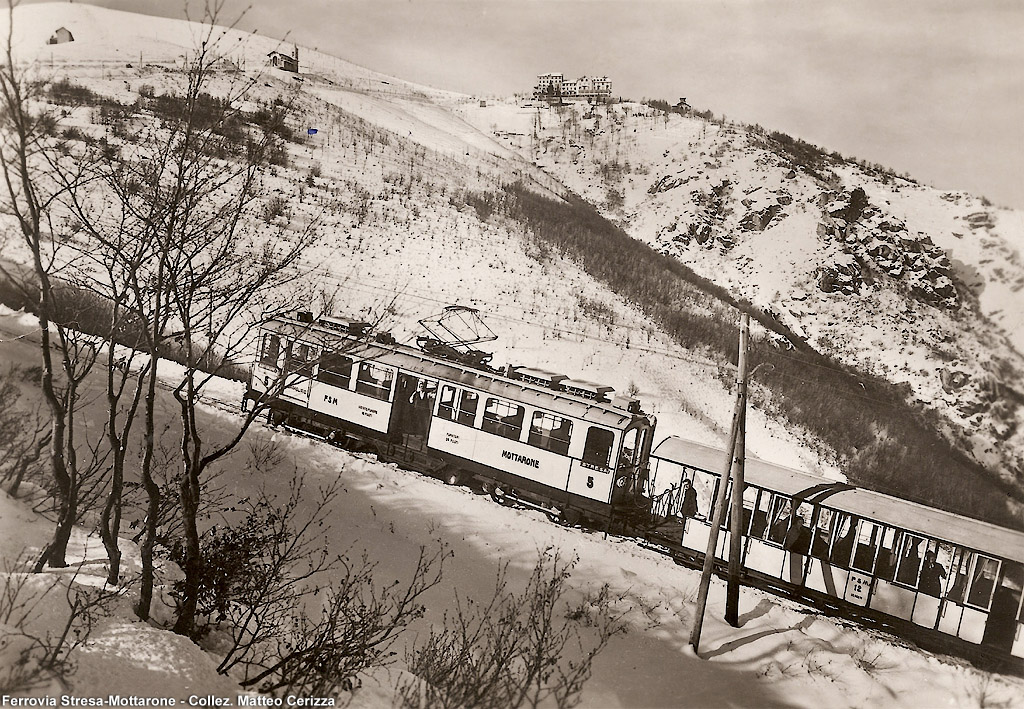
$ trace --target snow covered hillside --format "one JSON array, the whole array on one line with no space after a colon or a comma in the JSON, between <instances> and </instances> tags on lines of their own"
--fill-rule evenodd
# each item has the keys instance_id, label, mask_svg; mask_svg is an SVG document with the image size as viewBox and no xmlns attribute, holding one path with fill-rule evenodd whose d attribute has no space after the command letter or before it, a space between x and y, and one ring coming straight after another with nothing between
<instances>
[{"instance_id":1,"label":"snow covered hillside","mask_svg":"<svg viewBox=\"0 0 1024 709\"><path fill-rule=\"evenodd\" d=\"M311 63L298 82L293 75L266 67L266 53L282 48L275 40L228 30L222 39L246 77L259 76L248 98L252 104L284 97L295 103L294 130L300 142L289 144L288 166L277 166L264 184L268 200L283 200L286 212L271 223L288 231L317 219L322 236L300 269L307 270L314 311L328 306L341 315L377 316L386 311L386 323L402 341L422 332L417 321L452 303L478 307L500 338L494 344L495 362L537 366L608 384L621 392L635 385L647 410L657 415L665 433L685 431L690 438L720 444L727 434L732 395L722 383L733 379L722 363L681 350L652 322L557 253L539 253L521 225L501 220L483 221L465 201L466 192L493 190L510 181L525 180L537 190L553 195L565 190L559 183L449 110L466 98L412 85L300 48L300 61ZM44 77L64 77L126 105L148 95L182 90L181 63L199 35L198 26L82 5L40 4L16 9L14 48ZM810 436L753 411L747 440L753 453L780 463L837 476L836 465L805 445ZM89 106L62 106L62 123L101 135L109 133ZM239 73L229 66L212 78L211 90L237 85ZM56 26L66 26L77 38L69 44L45 45ZM25 261L15 242L7 241L4 257Z\"/></svg>"},{"instance_id":2,"label":"snow covered hillside","mask_svg":"<svg viewBox=\"0 0 1024 709\"><path fill-rule=\"evenodd\" d=\"M1024 241L1024 215L962 193L940 192L873 166L863 166L756 127L724 123L687 110L665 110L642 104L539 106L531 102L511 101L482 107L467 101L456 111L544 169L618 221L631 235L669 254L788 325L816 349L862 370L912 387L913 398L943 415L978 459L1019 480L1024 432L1019 428L1024 342L1024 267L1019 250Z\"/></svg>"}]
</instances>

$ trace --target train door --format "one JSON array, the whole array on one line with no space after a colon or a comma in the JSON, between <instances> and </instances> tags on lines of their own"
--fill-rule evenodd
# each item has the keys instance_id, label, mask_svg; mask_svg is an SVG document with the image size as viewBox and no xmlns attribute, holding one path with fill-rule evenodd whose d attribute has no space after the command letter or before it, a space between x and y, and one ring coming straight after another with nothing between
<instances>
[{"instance_id":1,"label":"train door","mask_svg":"<svg viewBox=\"0 0 1024 709\"><path fill-rule=\"evenodd\" d=\"M809 503L804 502L798 505L791 512L789 524L783 543L783 548L785 552L785 565L783 571L783 579L795 585L804 585L806 565L810 549L812 528L810 524L813 520L813 506Z\"/></svg>"},{"instance_id":2,"label":"train door","mask_svg":"<svg viewBox=\"0 0 1024 709\"><path fill-rule=\"evenodd\" d=\"M297 340L288 340L284 343L283 354L284 364L281 397L294 400L304 405L308 405L313 369L318 358L318 351L314 346Z\"/></svg>"},{"instance_id":3,"label":"train door","mask_svg":"<svg viewBox=\"0 0 1024 709\"><path fill-rule=\"evenodd\" d=\"M400 371L398 377L391 421L389 429L392 433L392 441L421 452L425 448L437 390L437 382Z\"/></svg>"},{"instance_id":4,"label":"train door","mask_svg":"<svg viewBox=\"0 0 1024 709\"><path fill-rule=\"evenodd\" d=\"M917 594L916 587L925 549L925 537L889 527L885 527L880 542L875 569L875 583L869 607L908 621L912 619Z\"/></svg>"},{"instance_id":5,"label":"train door","mask_svg":"<svg viewBox=\"0 0 1024 709\"><path fill-rule=\"evenodd\" d=\"M685 497L683 501L686 508L682 515L686 518L682 543L685 547L701 553L706 552L710 536L711 520L720 477L712 473L695 469L687 469L685 478L690 481L693 493L689 495L691 502L687 503ZM717 554L720 555L723 548L723 535L720 534Z\"/></svg>"},{"instance_id":6,"label":"train door","mask_svg":"<svg viewBox=\"0 0 1024 709\"><path fill-rule=\"evenodd\" d=\"M790 497L762 489L757 508L753 511L745 564L750 569L778 578L783 578L786 557L786 553L783 546L789 527L792 504Z\"/></svg>"},{"instance_id":7,"label":"train door","mask_svg":"<svg viewBox=\"0 0 1024 709\"><path fill-rule=\"evenodd\" d=\"M994 593L983 637L982 643L1002 653L1009 653L1013 651L1020 656L1024 651L1024 638L1020 637L1022 632L1020 621L1022 586L1024 582L1024 565L1011 562L1004 562L998 583Z\"/></svg>"},{"instance_id":8,"label":"train door","mask_svg":"<svg viewBox=\"0 0 1024 709\"><path fill-rule=\"evenodd\" d=\"M911 619L915 624L929 628L935 628L938 620L941 601L943 581L947 576L947 569L952 568L953 548L948 544L929 540L925 550L917 585L917 594Z\"/></svg>"},{"instance_id":9,"label":"train door","mask_svg":"<svg viewBox=\"0 0 1024 709\"><path fill-rule=\"evenodd\" d=\"M950 586L941 610L938 629L942 632L959 637L968 642L979 644L984 639L991 604L996 587L1000 564L998 559L959 548L949 580Z\"/></svg>"},{"instance_id":10,"label":"train door","mask_svg":"<svg viewBox=\"0 0 1024 709\"><path fill-rule=\"evenodd\" d=\"M805 585L809 588L840 599L845 593L849 574L848 566L852 552L853 535L857 525L857 520L846 513L819 506L815 524Z\"/></svg>"},{"instance_id":11,"label":"train door","mask_svg":"<svg viewBox=\"0 0 1024 709\"><path fill-rule=\"evenodd\" d=\"M853 554L844 599L849 603L860 606L867 606L871 592L874 575L876 557L879 551L879 546L883 536L884 526L868 520L861 519L853 547Z\"/></svg>"}]
</instances>

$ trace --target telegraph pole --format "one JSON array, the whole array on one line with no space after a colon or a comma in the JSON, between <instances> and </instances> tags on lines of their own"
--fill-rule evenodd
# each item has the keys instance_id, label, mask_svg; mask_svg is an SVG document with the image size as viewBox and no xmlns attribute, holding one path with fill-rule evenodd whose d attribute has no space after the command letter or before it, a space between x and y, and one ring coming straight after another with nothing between
<instances>
[{"instance_id":1,"label":"telegraph pole","mask_svg":"<svg viewBox=\"0 0 1024 709\"><path fill-rule=\"evenodd\" d=\"M716 496L713 517L700 582L694 621L690 637L690 643L695 653L699 653L699 644L713 569L718 536L724 517L726 506L726 495L733 459L736 454L741 422L745 418L746 370L747 363L746 346L749 317L746 313L741 313L741 322L739 365L737 379L738 387L724 469Z\"/></svg>"},{"instance_id":2,"label":"telegraph pole","mask_svg":"<svg viewBox=\"0 0 1024 709\"><path fill-rule=\"evenodd\" d=\"M743 536L743 511L746 412L748 380L747 369L747 356L749 333L749 315L743 312L741 319L739 357L738 396L741 400L740 409L740 418L732 468L734 478L732 490L730 534L730 543L725 619L732 627L738 627L738 608Z\"/></svg>"}]
</instances>

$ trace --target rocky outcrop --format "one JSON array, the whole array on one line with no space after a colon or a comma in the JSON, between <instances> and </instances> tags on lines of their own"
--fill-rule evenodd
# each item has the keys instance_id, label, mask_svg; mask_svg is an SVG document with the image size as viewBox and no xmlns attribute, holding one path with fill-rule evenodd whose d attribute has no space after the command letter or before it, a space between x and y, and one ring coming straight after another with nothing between
<instances>
[{"instance_id":1,"label":"rocky outcrop","mask_svg":"<svg viewBox=\"0 0 1024 709\"><path fill-rule=\"evenodd\" d=\"M823 193L820 199L822 213L816 232L825 242L838 242L844 252L896 282L917 300L940 308L953 309L959 307L959 294L951 276L952 270L948 255L924 234L910 235L905 223L870 205L863 191L858 188L850 193ZM826 285L831 285L832 274L840 278L843 286L833 289L841 293L857 292L856 286L849 282L852 277L847 266L841 269L823 269L819 275L819 288L824 273Z\"/></svg>"},{"instance_id":2,"label":"rocky outcrop","mask_svg":"<svg viewBox=\"0 0 1024 709\"><path fill-rule=\"evenodd\" d=\"M972 230L983 229L992 229L995 225L992 214L985 212L977 212L968 215L964 218L968 225Z\"/></svg>"},{"instance_id":3,"label":"rocky outcrop","mask_svg":"<svg viewBox=\"0 0 1024 709\"><path fill-rule=\"evenodd\" d=\"M769 227L775 219L782 211L782 207L777 204L773 204L762 210L749 212L741 220L739 226L745 231L763 231Z\"/></svg>"},{"instance_id":4,"label":"rocky outcrop","mask_svg":"<svg viewBox=\"0 0 1024 709\"><path fill-rule=\"evenodd\" d=\"M669 191L685 184L692 178L679 175L664 175L649 187L647 191L650 194L656 194Z\"/></svg>"},{"instance_id":5,"label":"rocky outcrop","mask_svg":"<svg viewBox=\"0 0 1024 709\"><path fill-rule=\"evenodd\" d=\"M860 262L851 254L842 254L831 264L820 268L817 275L818 289L826 293L838 292L844 295L851 295L859 292L863 282Z\"/></svg>"}]
</instances>

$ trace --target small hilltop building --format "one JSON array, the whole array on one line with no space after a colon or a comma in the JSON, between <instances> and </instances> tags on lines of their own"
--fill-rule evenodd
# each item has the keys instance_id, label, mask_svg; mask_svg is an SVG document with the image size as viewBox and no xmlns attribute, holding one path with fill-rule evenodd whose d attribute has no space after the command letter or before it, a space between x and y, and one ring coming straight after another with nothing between
<instances>
[{"instance_id":1,"label":"small hilltop building","mask_svg":"<svg viewBox=\"0 0 1024 709\"><path fill-rule=\"evenodd\" d=\"M299 73L299 55L297 46L295 46L293 55L277 51L273 51L268 54L271 66L286 71L295 73Z\"/></svg>"},{"instance_id":2,"label":"small hilltop building","mask_svg":"<svg viewBox=\"0 0 1024 709\"><path fill-rule=\"evenodd\" d=\"M51 45L67 43L75 41L72 33L66 28L62 26L56 30L52 36L48 39L47 44Z\"/></svg>"}]
</instances>

